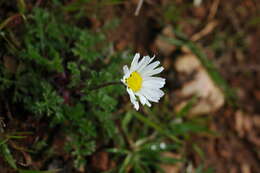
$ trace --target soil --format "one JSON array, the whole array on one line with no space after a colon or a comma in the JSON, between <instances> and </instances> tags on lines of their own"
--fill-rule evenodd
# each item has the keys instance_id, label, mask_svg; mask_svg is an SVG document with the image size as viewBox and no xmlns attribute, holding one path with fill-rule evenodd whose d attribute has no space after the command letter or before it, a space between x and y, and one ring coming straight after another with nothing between
<instances>
[{"instance_id":1,"label":"soil","mask_svg":"<svg viewBox=\"0 0 260 173\"><path fill-rule=\"evenodd\" d=\"M216 67L223 77L237 93L235 106L227 103L220 109L206 116L212 116L212 120L209 126L211 130L215 131L218 135L208 136L194 136L193 141L197 143L205 153L204 159L200 157L194 152L188 154L194 162L194 168L203 162L206 167L211 167L218 173L260 173L260 55L260 36L259 21L260 3L255 0L214 0L202 1L201 6L195 7L191 1L185 0L176 0L175 5L179 12L179 19L171 19L171 17L166 17L166 9L172 4L172 0L146 0L142 6L138 16L133 15L139 1L137 0L131 0L115 5L109 5L102 7L98 16L85 19L89 27L95 29L101 26L108 20L119 17L121 22L115 29L108 33L108 38L115 43L115 50L120 51L128 48L132 48L137 52L144 54L154 54L159 56L167 67L165 74L167 78L172 84L167 84L172 93L182 87L182 83L177 79L182 78L175 71L173 65L178 55L183 54L181 50L177 49L173 49L169 52L161 50L156 43L156 38L162 33L163 29L169 25L182 28L182 32L192 39L197 34L200 36L194 42L199 45ZM11 122L7 122L10 131L16 131L16 129L27 131L31 128L36 133L38 138L45 138L53 140L40 130L48 125L44 123L40 124L35 120L18 118ZM3 20L14 14L16 10L12 2L2 7L0 2L0 19ZM106 153L98 153L91 158L94 167L98 167L98 158L105 158L106 164L97 169L106 170L109 164L107 160ZM37 160L33 163L35 167L47 167L63 163L63 159L57 158L46 165L44 160ZM15 105L9 105L1 104L1 113L8 113L9 118L13 119L11 110ZM28 140L23 143L13 144L14 149L17 146L26 148L36 137L28 135ZM12 172L0 156L0 172L5 173ZM20 158L25 158L17 162L24 164L29 164L32 158L25 153L20 153ZM218 25L200 34L211 21L216 21ZM61 146L60 141L56 139L52 141L54 146ZM18 121L26 121L30 126L23 127ZM11 27L17 26L21 23L14 21ZM213 47L216 40L219 42L218 47ZM70 171L72 166L68 165L65 170ZM38 6L46 5L37 0ZM54 130L47 133L52 134ZM58 135L57 138L63 138ZM174 102L178 101L177 97Z\"/></svg>"}]
</instances>

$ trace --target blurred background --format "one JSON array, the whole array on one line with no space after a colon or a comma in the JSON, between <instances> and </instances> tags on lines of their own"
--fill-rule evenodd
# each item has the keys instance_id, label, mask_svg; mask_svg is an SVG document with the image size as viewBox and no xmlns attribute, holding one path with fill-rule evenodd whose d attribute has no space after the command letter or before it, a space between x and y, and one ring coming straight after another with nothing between
<instances>
[{"instance_id":1,"label":"blurred background","mask_svg":"<svg viewBox=\"0 0 260 173\"><path fill-rule=\"evenodd\" d=\"M0 168L0 173L48 173L57 172L68 173L72 172L141 173L157 172L174 173L260 173L260 8L260 2L256 0L82 0L0 0ZM161 75L166 79L165 95L158 104L153 104L152 108L144 107L138 112L134 111L124 87L120 85L110 86L94 90L106 82L117 81L123 76L122 69L124 64L130 65L133 56L137 51L142 55L155 55L165 69Z\"/></svg>"}]
</instances>

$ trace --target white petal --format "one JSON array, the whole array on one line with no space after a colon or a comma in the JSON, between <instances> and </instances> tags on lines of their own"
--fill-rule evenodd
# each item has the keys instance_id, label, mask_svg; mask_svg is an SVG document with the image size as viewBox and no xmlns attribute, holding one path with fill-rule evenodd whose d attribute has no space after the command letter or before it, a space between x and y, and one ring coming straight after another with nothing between
<instances>
[{"instance_id":1,"label":"white petal","mask_svg":"<svg viewBox=\"0 0 260 173\"><path fill-rule=\"evenodd\" d=\"M133 70L136 69L136 67L137 67L140 56L140 54L138 53L136 53L133 60L131 64L130 71L131 72L135 71Z\"/></svg>"},{"instance_id":2,"label":"white petal","mask_svg":"<svg viewBox=\"0 0 260 173\"><path fill-rule=\"evenodd\" d=\"M157 98L161 98L164 94L164 92L162 90L158 89L150 89L146 88L148 89L144 88L145 91L146 89L147 93L148 93L153 97Z\"/></svg>"},{"instance_id":3,"label":"white petal","mask_svg":"<svg viewBox=\"0 0 260 173\"><path fill-rule=\"evenodd\" d=\"M165 82L165 78L160 77L156 77L148 76L149 77L144 77L144 79L142 80L147 81L152 81Z\"/></svg>"},{"instance_id":4,"label":"white petal","mask_svg":"<svg viewBox=\"0 0 260 173\"><path fill-rule=\"evenodd\" d=\"M148 107L151 107L151 104L145 96L139 92L135 93L139 98L143 106L144 105L146 104Z\"/></svg>"},{"instance_id":5,"label":"white petal","mask_svg":"<svg viewBox=\"0 0 260 173\"><path fill-rule=\"evenodd\" d=\"M154 88L154 89L158 88L158 89L163 87L165 84L165 80L164 78L156 77L144 77L143 82L143 87Z\"/></svg>"},{"instance_id":6,"label":"white petal","mask_svg":"<svg viewBox=\"0 0 260 173\"><path fill-rule=\"evenodd\" d=\"M146 88L146 87L149 88L159 89L163 87L165 84L165 82L156 82L152 81L152 82L149 81L145 82L147 81L143 82L143 87Z\"/></svg>"},{"instance_id":7,"label":"white petal","mask_svg":"<svg viewBox=\"0 0 260 173\"><path fill-rule=\"evenodd\" d=\"M144 73L145 75L145 73L150 71L157 67L160 63L159 61L156 61L150 64L140 71L140 73Z\"/></svg>"},{"instance_id":8,"label":"white petal","mask_svg":"<svg viewBox=\"0 0 260 173\"><path fill-rule=\"evenodd\" d=\"M149 63L152 62L155 57L155 54L151 59L150 57Z\"/></svg>"},{"instance_id":9,"label":"white petal","mask_svg":"<svg viewBox=\"0 0 260 173\"><path fill-rule=\"evenodd\" d=\"M137 70L139 72L145 67L149 64L150 58L149 56L147 56L143 57L143 58L138 65L135 70Z\"/></svg>"},{"instance_id":10,"label":"white petal","mask_svg":"<svg viewBox=\"0 0 260 173\"><path fill-rule=\"evenodd\" d=\"M146 105L149 107L151 107L151 103L146 99Z\"/></svg>"},{"instance_id":11,"label":"white petal","mask_svg":"<svg viewBox=\"0 0 260 173\"><path fill-rule=\"evenodd\" d=\"M139 109L139 103L137 102L135 102L134 107L138 112Z\"/></svg>"},{"instance_id":12,"label":"white petal","mask_svg":"<svg viewBox=\"0 0 260 173\"><path fill-rule=\"evenodd\" d=\"M148 100L154 102L158 102L159 100L159 98L157 97L151 96L150 93L149 94L146 90L142 89L140 92L141 94L145 96Z\"/></svg>"},{"instance_id":13,"label":"white petal","mask_svg":"<svg viewBox=\"0 0 260 173\"><path fill-rule=\"evenodd\" d=\"M147 94L144 96L148 95L156 100L158 100L158 98L159 98L157 94L152 92L152 91L147 89L143 89L143 92Z\"/></svg>"},{"instance_id":14,"label":"white petal","mask_svg":"<svg viewBox=\"0 0 260 173\"><path fill-rule=\"evenodd\" d=\"M164 96L165 93L160 89L153 91L156 92L159 96L160 97Z\"/></svg>"},{"instance_id":15,"label":"white petal","mask_svg":"<svg viewBox=\"0 0 260 173\"><path fill-rule=\"evenodd\" d=\"M133 91L131 89L127 88L127 92L129 93L131 103L133 104L135 109L138 110L139 109L139 105L138 101L137 101Z\"/></svg>"},{"instance_id":16,"label":"white petal","mask_svg":"<svg viewBox=\"0 0 260 173\"><path fill-rule=\"evenodd\" d=\"M145 105L146 104L146 100L147 100L143 95L139 93L135 93L139 98L142 105Z\"/></svg>"},{"instance_id":17,"label":"white petal","mask_svg":"<svg viewBox=\"0 0 260 173\"><path fill-rule=\"evenodd\" d=\"M162 67L158 67L160 68L157 68L151 71L147 72L141 75L146 76L151 76L159 73L163 71L165 69Z\"/></svg>"},{"instance_id":18,"label":"white petal","mask_svg":"<svg viewBox=\"0 0 260 173\"><path fill-rule=\"evenodd\" d=\"M125 75L129 74L129 70L126 64L124 67L123 65L123 69L124 75Z\"/></svg>"},{"instance_id":19,"label":"white petal","mask_svg":"<svg viewBox=\"0 0 260 173\"><path fill-rule=\"evenodd\" d=\"M134 104L134 107L138 112L139 108L139 103L136 101Z\"/></svg>"}]
</instances>

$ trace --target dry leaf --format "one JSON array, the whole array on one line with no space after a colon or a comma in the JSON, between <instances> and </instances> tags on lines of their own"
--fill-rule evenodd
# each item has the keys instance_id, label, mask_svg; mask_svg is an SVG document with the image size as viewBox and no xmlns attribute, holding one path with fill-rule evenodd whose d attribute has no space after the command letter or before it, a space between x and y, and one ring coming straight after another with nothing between
<instances>
[{"instance_id":1,"label":"dry leaf","mask_svg":"<svg viewBox=\"0 0 260 173\"><path fill-rule=\"evenodd\" d=\"M224 103L224 96L222 92L214 83L211 79L207 72L196 57L195 55L191 54L187 54L178 58L175 64L175 67L178 72L186 76L190 76L194 75L193 79L190 81L185 83L183 87L180 92L180 97L183 98L188 98L195 95L200 99L197 100L199 100L193 107L190 111L190 115L207 114L213 112L219 109ZM181 109L186 104L188 100L183 101L185 102L180 103L177 107L177 109Z\"/></svg>"}]
</instances>

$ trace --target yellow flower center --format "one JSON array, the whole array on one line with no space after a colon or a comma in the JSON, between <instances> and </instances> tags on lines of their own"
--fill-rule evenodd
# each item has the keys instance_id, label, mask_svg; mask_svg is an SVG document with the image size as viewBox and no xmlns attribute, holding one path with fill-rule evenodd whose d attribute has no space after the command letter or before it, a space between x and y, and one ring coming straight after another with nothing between
<instances>
[{"instance_id":1,"label":"yellow flower center","mask_svg":"<svg viewBox=\"0 0 260 173\"><path fill-rule=\"evenodd\" d=\"M136 72L132 72L128 78L127 77L126 82L127 86L135 92L136 92L141 89L142 84L142 80L143 80L141 76L138 72L134 71Z\"/></svg>"}]
</instances>

